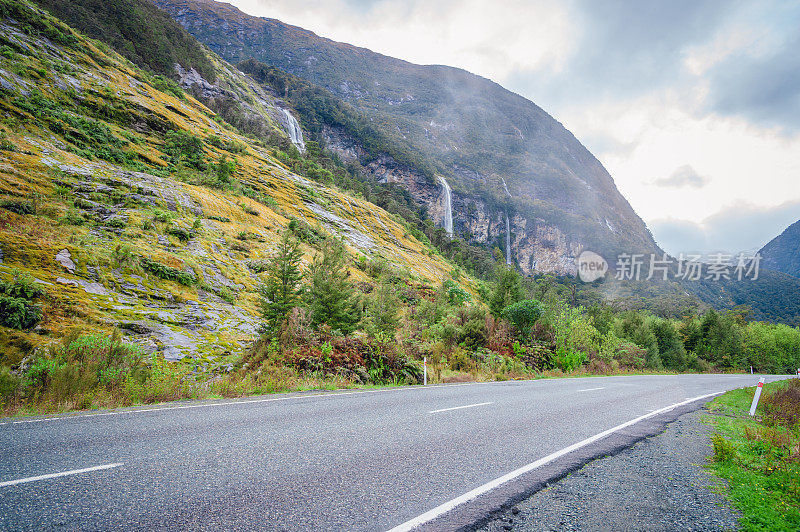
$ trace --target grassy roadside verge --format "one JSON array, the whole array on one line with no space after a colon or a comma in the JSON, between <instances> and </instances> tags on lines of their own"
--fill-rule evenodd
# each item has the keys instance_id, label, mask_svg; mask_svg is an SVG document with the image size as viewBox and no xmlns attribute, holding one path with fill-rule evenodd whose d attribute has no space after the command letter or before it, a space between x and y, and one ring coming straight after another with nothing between
<instances>
[{"instance_id":1,"label":"grassy roadside verge","mask_svg":"<svg viewBox=\"0 0 800 532\"><path fill-rule=\"evenodd\" d=\"M800 530L800 378L766 384L755 417L750 419L749 410L754 394L754 387L730 391L708 404L712 415L707 417L715 430L712 440L714 451L714 459L710 467L715 474L728 482L728 495L733 504L742 514L741 523L743 530L754 531Z\"/></svg>"},{"instance_id":2,"label":"grassy roadside verge","mask_svg":"<svg viewBox=\"0 0 800 532\"><path fill-rule=\"evenodd\" d=\"M145 356L139 347L124 340L118 331L111 335L85 335L77 331L60 343L25 360L14 373L0 366L0 417L13 417L126 407L175 401L242 397L287 392L346 389L422 384L422 361L398 355L396 351L358 344L346 339L334 339L317 349L293 350L283 353L274 345L268 346L260 360L243 360L236 356L188 358L175 362L151 355ZM445 359L427 364L429 384L625 375L662 374L666 371L627 368L592 372L582 366L565 373L559 369L537 371L517 359L493 355L483 360L461 365L456 369ZM335 345L347 342L351 350L334 349Z\"/></svg>"}]
</instances>

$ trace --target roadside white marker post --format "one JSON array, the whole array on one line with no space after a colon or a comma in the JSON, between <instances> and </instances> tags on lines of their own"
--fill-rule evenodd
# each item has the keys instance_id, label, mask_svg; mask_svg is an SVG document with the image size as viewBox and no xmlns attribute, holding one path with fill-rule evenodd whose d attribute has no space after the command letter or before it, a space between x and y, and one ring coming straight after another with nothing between
<instances>
[{"instance_id":1,"label":"roadside white marker post","mask_svg":"<svg viewBox=\"0 0 800 532\"><path fill-rule=\"evenodd\" d=\"M765 377L761 377L758 383L750 410L750 416L754 416L757 406L758 402L760 398L765 381Z\"/></svg>"},{"instance_id":2,"label":"roadside white marker post","mask_svg":"<svg viewBox=\"0 0 800 532\"><path fill-rule=\"evenodd\" d=\"M754 367L750 366L751 374L752 376L753 372L753 368Z\"/></svg>"},{"instance_id":3,"label":"roadside white marker post","mask_svg":"<svg viewBox=\"0 0 800 532\"><path fill-rule=\"evenodd\" d=\"M428 385L427 384L427 357L424 357L424 362L423 360L424 368L424 386Z\"/></svg>"}]
</instances>

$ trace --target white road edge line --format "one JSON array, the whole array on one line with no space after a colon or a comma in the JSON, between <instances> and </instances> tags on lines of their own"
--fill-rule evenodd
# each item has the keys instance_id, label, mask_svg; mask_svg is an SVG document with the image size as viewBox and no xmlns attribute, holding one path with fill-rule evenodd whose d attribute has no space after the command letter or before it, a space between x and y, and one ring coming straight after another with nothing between
<instances>
[{"instance_id":1,"label":"white road edge line","mask_svg":"<svg viewBox=\"0 0 800 532\"><path fill-rule=\"evenodd\" d=\"M602 390L606 388L604 387L596 387L598 388L594 388L577 390L577 392L586 392L591 391Z\"/></svg>"},{"instance_id":2,"label":"white road edge line","mask_svg":"<svg viewBox=\"0 0 800 532\"><path fill-rule=\"evenodd\" d=\"M388 388L373 390L361 390L349 392L334 392L300 395L285 397L271 397L259 399L231 401L177 406L165 406L153 408L136 408L129 410L105 412L90 414L75 414L71 415L0 422L0 426L20 424L72 420L94 417L135 414L165 410L173 410L205 408L243 404L273 402L318 397L332 397L376 393L387 393L412 389L421 390L443 387L454 387L480 385L504 385L506 381L496 382L472 382L453 384L443 384L412 387ZM623 376L594 377L598 379L648 377L680 376L678 375L621 375ZM558 380L567 381L581 379L585 377L566 377ZM751 377L751 375L731 375L738 377ZM528 383L538 383L542 381L532 380Z\"/></svg>"},{"instance_id":3,"label":"white road edge line","mask_svg":"<svg viewBox=\"0 0 800 532\"><path fill-rule=\"evenodd\" d=\"M405 532L410 531L441 516L458 506L494 489L507 482L557 459L569 453L586 446L611 434L638 422L695 401L721 394L725 391L721 391L695 397L657 410L611 428L546 456L476 488L458 497L436 507L416 517L389 530L388 532Z\"/></svg>"},{"instance_id":4,"label":"white road edge line","mask_svg":"<svg viewBox=\"0 0 800 532\"><path fill-rule=\"evenodd\" d=\"M10 486L25 483L54 478L85 473L90 472L115 468L123 465L123 463L111 463L113 464L108 464L81 469L66 471L58 473L42 475L38 476L19 479L8 481L0 482L0 487Z\"/></svg>"},{"instance_id":5,"label":"white road edge line","mask_svg":"<svg viewBox=\"0 0 800 532\"><path fill-rule=\"evenodd\" d=\"M295 400L308 398L327 397L334 397L375 393L387 393L408 390L408 387L371 390L362 390L347 392L333 392L297 395L285 397L271 397L258 399L231 401L175 406L167 406L152 408L138 408L129 410L105 412L89 414L81 414L0 422L0 426L9 425L70 420L78 420L84 418L133 414L162 411L218 407L223 406L240 405ZM455 384L427 385L418 389L429 389L441 387L450 387L467 386L477 384L494 384L492 383L461 383Z\"/></svg>"},{"instance_id":6,"label":"white road edge line","mask_svg":"<svg viewBox=\"0 0 800 532\"><path fill-rule=\"evenodd\" d=\"M442 412L469 408L487 405L493 404L493 402L485 402L483 403L472 404L468 405L434 410L428 412L429 414Z\"/></svg>"}]
</instances>

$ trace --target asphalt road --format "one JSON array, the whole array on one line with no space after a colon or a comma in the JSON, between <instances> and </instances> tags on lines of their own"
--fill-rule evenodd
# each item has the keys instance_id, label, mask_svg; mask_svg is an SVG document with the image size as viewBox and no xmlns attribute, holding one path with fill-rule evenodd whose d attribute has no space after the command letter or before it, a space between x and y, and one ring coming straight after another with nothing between
<instances>
[{"instance_id":1,"label":"asphalt road","mask_svg":"<svg viewBox=\"0 0 800 532\"><path fill-rule=\"evenodd\" d=\"M38 420L0 419L0 529L147 529L388 530L408 522L487 483L602 432L687 399L755 384L758 375L684 375L581 378L417 387L341 392L277 395L234 401L180 403L118 412L93 413ZM459 505L435 521L423 523L427 528L448 529L466 524L488 495L502 496L502 490L490 490L471 502L473 514L458 521ZM107 468L48 478L38 477L103 466ZM525 483L525 474L505 484Z\"/></svg>"}]
</instances>

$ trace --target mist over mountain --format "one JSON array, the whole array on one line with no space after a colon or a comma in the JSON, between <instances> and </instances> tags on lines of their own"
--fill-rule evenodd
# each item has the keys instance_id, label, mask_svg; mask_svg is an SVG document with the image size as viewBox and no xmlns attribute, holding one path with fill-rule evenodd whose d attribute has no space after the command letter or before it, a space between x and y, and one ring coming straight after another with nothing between
<instances>
[{"instance_id":1,"label":"mist over mountain","mask_svg":"<svg viewBox=\"0 0 800 532\"><path fill-rule=\"evenodd\" d=\"M575 274L575 258L585 247L612 258L623 252L655 252L658 248L645 225L618 190L606 169L570 132L537 105L491 81L457 68L414 64L320 37L309 31L274 20L249 16L229 5L208 0L156 0L156 4L169 12L191 33L228 61L239 62L252 58L285 71L328 90L330 94L357 109L392 146L390 150L371 147L338 124L324 123L316 135L345 160L358 161L381 181L399 182L443 227L446 216L444 187L437 176L443 177L451 187L454 231L473 241L506 248L506 214L509 218L511 257L523 272L544 271ZM394 152L413 152L416 157L403 160L390 154ZM292 87L285 87L285 95L291 97Z\"/></svg>"}]
</instances>

